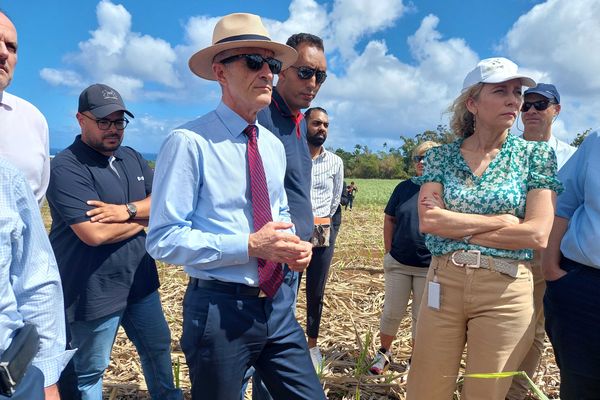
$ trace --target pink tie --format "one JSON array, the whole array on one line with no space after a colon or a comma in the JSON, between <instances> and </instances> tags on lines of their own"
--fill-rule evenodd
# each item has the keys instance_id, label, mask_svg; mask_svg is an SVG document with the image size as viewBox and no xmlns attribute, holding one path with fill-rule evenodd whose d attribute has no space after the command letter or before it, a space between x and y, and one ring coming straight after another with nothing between
<instances>
[{"instance_id":1,"label":"pink tie","mask_svg":"<svg viewBox=\"0 0 600 400\"><path fill-rule=\"evenodd\" d=\"M248 164L250 175L250 184L253 213L254 231L258 231L266 224L272 221L272 217L268 189L262 160L259 152L257 140L257 127L254 125L250 125L243 131L248 137L248 144L247 148L248 158ZM269 297L274 297L283 280L283 272L281 267L278 263L258 258L258 265L259 288Z\"/></svg>"}]
</instances>

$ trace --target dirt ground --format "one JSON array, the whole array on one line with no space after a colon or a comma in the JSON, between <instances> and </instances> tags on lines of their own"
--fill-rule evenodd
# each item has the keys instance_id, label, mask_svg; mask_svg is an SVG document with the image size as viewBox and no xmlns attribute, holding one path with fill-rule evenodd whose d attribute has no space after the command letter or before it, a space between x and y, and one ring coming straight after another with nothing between
<instances>
[{"instance_id":1,"label":"dirt ground","mask_svg":"<svg viewBox=\"0 0 600 400\"><path fill-rule=\"evenodd\" d=\"M378 345L379 318L383 303L384 287L382 263L383 251L382 237L383 213L381 208L357 205L352 212L344 213L344 221L337 241L336 252L327 287L319 344L326 360L328 371L320 376L329 399L404 399L406 375L404 361L410 356L410 319L407 313L393 347L394 363L386 375L377 377L371 376L366 373L370 361ZM136 351L121 329L113 350L111 365L105 376L105 399L149 399ZM181 268L160 264L161 294L165 314L172 331L174 368L180 385L185 391L190 387L184 357L179 347L178 341L181 335L181 305L187 279ZM550 344L546 343L542 364L533 381L551 398L558 398L559 376ZM305 318L305 302L304 289L300 290L297 315L303 327Z\"/></svg>"}]
</instances>

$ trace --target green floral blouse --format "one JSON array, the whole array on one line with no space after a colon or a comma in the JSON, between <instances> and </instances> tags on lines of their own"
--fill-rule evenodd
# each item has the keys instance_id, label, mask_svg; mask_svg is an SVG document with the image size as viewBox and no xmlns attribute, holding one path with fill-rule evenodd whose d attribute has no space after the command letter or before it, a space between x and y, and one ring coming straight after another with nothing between
<instances>
[{"instance_id":1,"label":"green floral blouse","mask_svg":"<svg viewBox=\"0 0 600 400\"><path fill-rule=\"evenodd\" d=\"M463 158L460 149L463 139L459 139L452 143L430 149L426 154L423 176L413 178L415 183L437 182L443 185L443 199L448 210L464 213L477 214L511 214L523 219L525 215L527 192L533 189L549 189L558 193L562 192L562 186L556 177L557 163L554 151L544 142L530 142L509 134L498 154L491 162L480 178L474 175ZM426 244L432 255L440 255L460 250L480 250L482 254L521 260L528 260L532 258L532 249L508 250L485 247L432 235L426 235Z\"/></svg>"}]
</instances>

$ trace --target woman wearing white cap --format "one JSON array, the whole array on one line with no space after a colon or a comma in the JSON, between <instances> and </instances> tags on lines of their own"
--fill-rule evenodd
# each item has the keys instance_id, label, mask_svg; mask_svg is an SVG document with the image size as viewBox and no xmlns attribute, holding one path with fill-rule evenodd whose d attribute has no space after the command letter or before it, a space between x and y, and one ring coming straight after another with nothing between
<instances>
[{"instance_id":1,"label":"woman wearing white cap","mask_svg":"<svg viewBox=\"0 0 600 400\"><path fill-rule=\"evenodd\" d=\"M533 340L533 285L530 261L534 250L544 249L552 226L556 193L562 189L556 177L556 157L545 142L528 142L510 134L509 130L517 118L522 101L522 86L536 86L532 79L518 73L518 66L506 58L489 58L481 61L465 78L462 92L449 109L452 113L451 128L458 137L455 142L432 149L426 155L419 202L419 218L421 230L427 234L426 243L433 256L418 319L417 331L407 389L407 399L452 399L463 351L467 344L466 374L512 371L518 367ZM487 379L465 378L461 399L503 399L511 383L510 379Z\"/></svg>"}]
</instances>

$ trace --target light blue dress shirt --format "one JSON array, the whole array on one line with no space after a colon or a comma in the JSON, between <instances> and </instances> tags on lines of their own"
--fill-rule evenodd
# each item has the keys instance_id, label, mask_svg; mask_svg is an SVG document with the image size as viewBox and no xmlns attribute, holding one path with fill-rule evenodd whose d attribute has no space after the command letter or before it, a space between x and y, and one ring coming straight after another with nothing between
<instances>
[{"instance_id":1,"label":"light blue dress shirt","mask_svg":"<svg viewBox=\"0 0 600 400\"><path fill-rule=\"evenodd\" d=\"M597 131L589 134L579 148L559 172L559 178L564 186L564 191L557 199L557 206L556 215L570 220L568 228L561 242L561 251L568 258L591 267L600 268L600 222L600 133Z\"/></svg>"},{"instance_id":2,"label":"light blue dress shirt","mask_svg":"<svg viewBox=\"0 0 600 400\"><path fill-rule=\"evenodd\" d=\"M172 131L163 143L157 159L154 179L150 219L146 245L147 251L153 257L171 264L182 265L190 276L202 279L240 283L258 287L257 259L248 256L248 235L254 231L247 159L247 138L243 131L249 124L222 102L217 109ZM264 127L255 123L259 127L258 144L265 170L273 220L291 222L284 186L286 159L284 148L280 140Z\"/></svg>"},{"instance_id":3,"label":"light blue dress shirt","mask_svg":"<svg viewBox=\"0 0 600 400\"><path fill-rule=\"evenodd\" d=\"M41 340L40 347L33 364L43 372L46 386L56 383L62 370L71 357L73 351L65 351L65 327L62 289L58 269L42 220L38 205L29 186L21 172L4 160L0 158L0 354L4 352L10 344L16 330L21 328L26 321L35 325Z\"/></svg>"}]
</instances>

